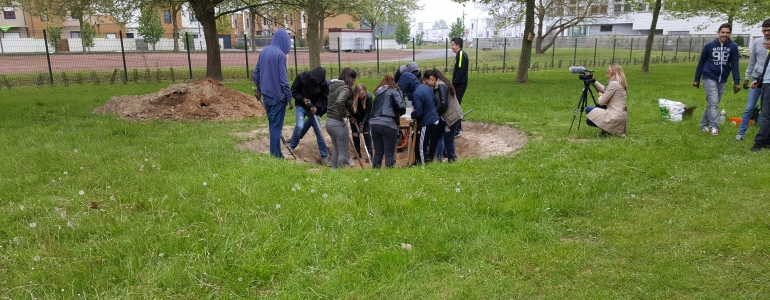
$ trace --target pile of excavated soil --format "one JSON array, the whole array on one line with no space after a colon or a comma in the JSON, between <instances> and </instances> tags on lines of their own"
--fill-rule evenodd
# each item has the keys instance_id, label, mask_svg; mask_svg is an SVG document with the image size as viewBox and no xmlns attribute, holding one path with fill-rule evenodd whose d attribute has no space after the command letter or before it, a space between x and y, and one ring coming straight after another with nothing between
<instances>
[{"instance_id":1,"label":"pile of excavated soil","mask_svg":"<svg viewBox=\"0 0 770 300\"><path fill-rule=\"evenodd\" d=\"M113 97L103 105L94 109L93 114L116 114L119 118L138 121L146 121L159 119L164 120L197 120L201 119L217 121L246 119L252 117L265 115L265 111L262 105L251 95L225 87L218 81L207 78L188 84L176 84L151 94L142 95L120 96Z\"/></svg>"},{"instance_id":2,"label":"pile of excavated soil","mask_svg":"<svg viewBox=\"0 0 770 300\"><path fill-rule=\"evenodd\" d=\"M463 135L455 139L456 152L459 159L470 158L484 158L511 153L522 147L528 140L528 135L509 126L463 121ZM312 128L300 142L294 152L298 162L314 164L321 164L321 159L314 132ZM235 148L248 150L258 153L269 154L269 140L267 128L261 128L247 133L236 133L235 135L254 139L239 143ZM404 167L407 159L407 150L396 151L396 167ZM371 164L365 161L366 155L362 144L361 149L364 158L354 160L356 169L362 167L371 168ZM289 125L283 127L283 135L288 143L295 125ZM322 124L322 134L328 148L329 155L331 156L331 140L325 130L325 124ZM286 147L282 146L283 155L289 160L293 160ZM355 158L355 152L352 148L348 154Z\"/></svg>"}]
</instances>

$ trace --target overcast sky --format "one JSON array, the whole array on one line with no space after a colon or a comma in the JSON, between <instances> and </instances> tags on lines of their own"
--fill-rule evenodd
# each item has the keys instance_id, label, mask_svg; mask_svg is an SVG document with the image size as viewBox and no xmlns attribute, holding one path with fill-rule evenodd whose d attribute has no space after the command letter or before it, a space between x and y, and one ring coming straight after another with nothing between
<instances>
[{"instance_id":1,"label":"overcast sky","mask_svg":"<svg viewBox=\"0 0 770 300\"><path fill-rule=\"evenodd\" d=\"M463 11L464 9L466 14L465 18L466 22L471 19L476 19L484 15L480 10L476 9L473 3L467 3L464 8L463 5L449 0L419 0L417 4L423 6L423 10L415 12L412 16L416 22L434 22L443 19L446 21L447 25L451 25L457 18L462 18Z\"/></svg>"}]
</instances>

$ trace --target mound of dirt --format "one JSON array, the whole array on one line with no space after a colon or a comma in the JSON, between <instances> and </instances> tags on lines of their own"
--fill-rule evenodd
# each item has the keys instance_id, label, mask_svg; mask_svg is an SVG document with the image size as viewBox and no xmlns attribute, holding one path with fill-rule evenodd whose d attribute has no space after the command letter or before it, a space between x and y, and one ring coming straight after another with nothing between
<instances>
[{"instance_id":1,"label":"mound of dirt","mask_svg":"<svg viewBox=\"0 0 770 300\"><path fill-rule=\"evenodd\" d=\"M458 159L471 158L487 158L491 156L502 155L516 151L528 142L528 135L509 126L501 125L463 121L463 135L455 139L455 145ZM235 148L261 153L269 154L269 137L267 128L262 128L245 133L235 133L236 136L254 139L237 144ZM300 142L294 152L298 162L314 164L321 164L321 158L312 128ZM396 152L396 167L404 167L407 159L407 150ZM354 158L355 165L353 168L370 168L371 164L365 161L366 155L362 144L361 149L364 157L359 160ZM325 130L325 124L322 124L322 134L328 148L329 155L331 156L331 140ZM283 136L288 142L293 131L294 125L288 125L283 128ZM282 152L287 159L293 159L286 148L282 146ZM350 148L349 155L356 157L354 150Z\"/></svg>"},{"instance_id":2,"label":"mound of dirt","mask_svg":"<svg viewBox=\"0 0 770 300\"><path fill-rule=\"evenodd\" d=\"M220 82L207 78L188 84L176 84L151 94L142 95L120 96L113 97L102 106L93 109L93 114L116 114L119 118L138 121L144 121L160 119L165 120L196 120L201 119L217 121L246 119L252 117L265 115L265 111L262 105L258 103L255 97L223 86Z\"/></svg>"}]
</instances>

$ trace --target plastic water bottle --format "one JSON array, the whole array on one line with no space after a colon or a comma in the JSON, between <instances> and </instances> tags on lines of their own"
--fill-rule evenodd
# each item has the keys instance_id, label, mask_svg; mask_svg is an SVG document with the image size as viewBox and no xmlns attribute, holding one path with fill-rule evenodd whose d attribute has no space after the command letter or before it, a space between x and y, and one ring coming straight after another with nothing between
<instances>
[{"instance_id":1,"label":"plastic water bottle","mask_svg":"<svg viewBox=\"0 0 770 300\"><path fill-rule=\"evenodd\" d=\"M723 108L719 115L718 123L720 124L724 124L726 119L726 112Z\"/></svg>"}]
</instances>

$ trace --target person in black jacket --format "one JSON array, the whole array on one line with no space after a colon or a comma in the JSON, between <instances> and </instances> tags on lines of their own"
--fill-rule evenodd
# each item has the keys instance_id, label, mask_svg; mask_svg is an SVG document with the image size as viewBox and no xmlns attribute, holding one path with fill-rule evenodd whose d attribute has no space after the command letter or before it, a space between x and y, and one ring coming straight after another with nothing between
<instances>
[{"instance_id":1,"label":"person in black jacket","mask_svg":"<svg viewBox=\"0 0 770 300\"><path fill-rule=\"evenodd\" d=\"M398 137L398 129L400 116L405 114L406 108L400 91L392 76L386 75L379 84L375 90L375 98L369 120L372 135L374 150L374 155L371 163L373 168L380 168L384 156L385 159L385 167L390 168L395 165L395 154Z\"/></svg>"},{"instance_id":2,"label":"person in black jacket","mask_svg":"<svg viewBox=\"0 0 770 300\"><path fill-rule=\"evenodd\" d=\"M351 111L349 111L351 116L350 121L354 147L359 158L361 157L360 134L363 134L364 138L364 142L368 150L367 163L372 153L372 142L370 132L370 126L368 122L372 108L372 95L368 92L363 84L358 84L354 86L352 93L353 97L353 106ZM358 130L359 129L364 132L359 133Z\"/></svg>"},{"instance_id":3,"label":"person in black jacket","mask_svg":"<svg viewBox=\"0 0 770 300\"><path fill-rule=\"evenodd\" d=\"M297 75L291 87L292 96L295 100L296 110L296 124L289 145L291 151L294 151L300 141L312 126L316 137L320 154L323 162L328 164L328 152L321 132L320 123L320 118L327 110L329 87L325 79L326 75L326 70L320 66L310 71L303 72Z\"/></svg>"},{"instance_id":4,"label":"person in black jacket","mask_svg":"<svg viewBox=\"0 0 770 300\"><path fill-rule=\"evenodd\" d=\"M451 49L456 55L453 73L452 82L451 82L455 89L458 102L461 105L467 86L468 80L469 60L467 55L463 50L463 39L458 37L451 39ZM460 119L456 136L457 138L462 134L462 122Z\"/></svg>"}]
</instances>

